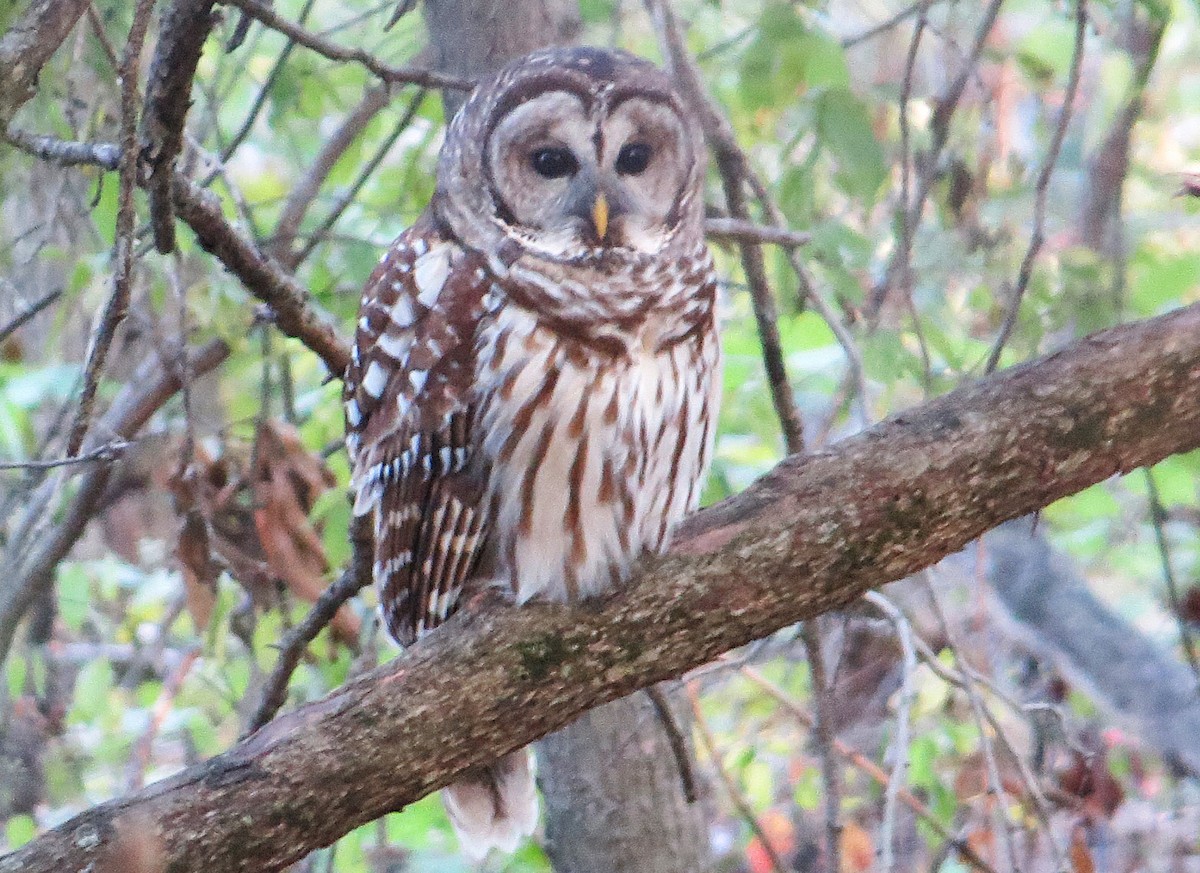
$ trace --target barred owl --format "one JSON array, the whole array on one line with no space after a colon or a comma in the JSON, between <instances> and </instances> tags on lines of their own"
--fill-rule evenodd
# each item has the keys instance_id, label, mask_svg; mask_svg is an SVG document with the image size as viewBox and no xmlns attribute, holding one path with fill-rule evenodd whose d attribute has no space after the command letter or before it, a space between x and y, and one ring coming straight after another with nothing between
<instances>
[{"instance_id":1,"label":"barred owl","mask_svg":"<svg viewBox=\"0 0 1200 873\"><path fill-rule=\"evenodd\" d=\"M374 576L387 629L405 647L443 623L471 592L500 586L519 604L534 598L571 602L610 590L626 579L639 553L664 550L673 526L696 505L711 452L718 399L719 351L714 309L716 282L702 233L703 142L667 77L651 63L621 52L583 48L543 50L520 60L477 88L450 125L439 160L436 191L427 212L387 251L364 292L345 400L356 514L373 514L375 531ZM519 751L447 788L443 798L466 851L478 857L494 846L511 850L536 824L537 804L527 751Z\"/></svg>"}]
</instances>

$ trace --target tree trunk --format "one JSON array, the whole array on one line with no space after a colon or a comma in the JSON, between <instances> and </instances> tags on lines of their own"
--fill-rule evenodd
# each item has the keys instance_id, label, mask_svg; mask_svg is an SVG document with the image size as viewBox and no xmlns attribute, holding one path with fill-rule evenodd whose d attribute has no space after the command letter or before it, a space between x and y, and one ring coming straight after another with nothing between
<instances>
[{"instance_id":1,"label":"tree trunk","mask_svg":"<svg viewBox=\"0 0 1200 873\"><path fill-rule=\"evenodd\" d=\"M585 714L578 722L538 744L538 780L545 798L548 851L556 873L598 873L602 871L649 873L694 873L708 868L708 840L700 804L689 804L683 792L679 765L653 704L645 694L638 694ZM537 48L574 43L582 30L577 0L425 0L425 12L434 62L440 72L476 80ZM448 119L456 112L467 95L449 89L442 93ZM691 722L674 706L684 735Z\"/></svg>"},{"instance_id":2,"label":"tree trunk","mask_svg":"<svg viewBox=\"0 0 1200 873\"><path fill-rule=\"evenodd\" d=\"M470 79L477 79L495 71L510 61L543 47L570 44L577 40L582 26L577 0L426 0L424 8L434 62L439 71ZM448 120L467 97L460 92L448 90L442 94Z\"/></svg>"},{"instance_id":3,"label":"tree trunk","mask_svg":"<svg viewBox=\"0 0 1200 873\"><path fill-rule=\"evenodd\" d=\"M711 860L704 813L700 802L689 803L685 795L683 776L666 728L648 694L641 692L590 711L570 726L538 742L539 783L546 801L547 852L556 873L700 873L710 868ZM672 716L683 737L688 737L691 722L683 707L672 701ZM687 766L694 772L689 743Z\"/></svg>"}]
</instances>

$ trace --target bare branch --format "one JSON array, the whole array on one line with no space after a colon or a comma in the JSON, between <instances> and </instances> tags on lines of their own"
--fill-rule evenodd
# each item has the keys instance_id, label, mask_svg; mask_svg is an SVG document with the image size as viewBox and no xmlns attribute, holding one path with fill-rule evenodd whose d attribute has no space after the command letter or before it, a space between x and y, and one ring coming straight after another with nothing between
<instances>
[{"instance_id":1,"label":"bare branch","mask_svg":"<svg viewBox=\"0 0 1200 873\"><path fill-rule=\"evenodd\" d=\"M1001 328L986 362L985 373L994 371L999 362L1000 356L1015 326L1024 294L1031 277L1034 262L1044 241L1046 203L1049 185L1061 148L1070 119L1079 83L1088 17L1086 0L1075 0L1075 39L1070 71L1058 122L1036 183L1033 227L1027 249L1019 269L1017 282L1007 306Z\"/></svg>"},{"instance_id":2,"label":"bare branch","mask_svg":"<svg viewBox=\"0 0 1200 873\"><path fill-rule=\"evenodd\" d=\"M0 326L0 343L4 342L7 338L59 299L63 292L59 290L55 290L46 294L41 298L23 309L6 324ZM0 279L0 287L8 284Z\"/></svg>"},{"instance_id":3,"label":"bare branch","mask_svg":"<svg viewBox=\"0 0 1200 873\"><path fill-rule=\"evenodd\" d=\"M699 76L682 45L682 38L667 0L646 0L647 9L655 20L664 55L684 97L698 115L702 129L714 155L730 215L740 222L751 223L745 196L745 186L751 174L748 160L738 144L731 124L712 102L705 92ZM750 290L771 396L788 451L794 452L803 449L803 426L786 370L778 327L778 309L767 278L763 253L757 241L745 239L739 241L742 265Z\"/></svg>"},{"instance_id":4,"label":"bare branch","mask_svg":"<svg viewBox=\"0 0 1200 873\"><path fill-rule=\"evenodd\" d=\"M330 318L316 306L307 290L274 260L264 253L225 218L215 194L205 190L181 174L174 175L173 193L177 215L192 228L203 248L212 253L242 282L247 291L270 306L277 325L285 334L298 339L323 360L332 378L341 378L349 362L349 342L339 335ZM119 147L109 143L61 142L49 137L40 137L9 130L9 142L40 157L64 163L93 163L111 170L111 160L120 156Z\"/></svg>"},{"instance_id":5,"label":"bare branch","mask_svg":"<svg viewBox=\"0 0 1200 873\"><path fill-rule=\"evenodd\" d=\"M222 0L230 5L237 7L266 26L282 33L296 42L331 60L355 62L361 65L385 82L413 84L428 88L439 88L468 91L475 87L473 81L431 70L405 66L395 66L386 63L360 48L348 48L303 29L279 15L271 8L254 0Z\"/></svg>"},{"instance_id":6,"label":"bare branch","mask_svg":"<svg viewBox=\"0 0 1200 873\"><path fill-rule=\"evenodd\" d=\"M916 657L912 629L904 615L887 597L875 591L864 594L864 600L876 607L893 625L903 653L902 680L897 700L896 729L891 745L893 761L892 772L887 781L885 793L885 804L877 856L880 860L880 870L889 872L895 869L894 831L896 816L896 805L906 782L909 763L909 725L915 694L913 679L916 668Z\"/></svg>"},{"instance_id":7,"label":"bare branch","mask_svg":"<svg viewBox=\"0 0 1200 873\"><path fill-rule=\"evenodd\" d=\"M327 236L349 206L354 202L364 185L379 167L403 132L412 122L429 92L423 89L415 94L387 137L378 146L370 159L365 162L354 181L337 199L334 205L300 251L289 258L288 265L293 269L308 258L316 248Z\"/></svg>"},{"instance_id":8,"label":"bare branch","mask_svg":"<svg viewBox=\"0 0 1200 873\"><path fill-rule=\"evenodd\" d=\"M714 737L708 727L701 709L698 692L692 683L687 689L699 738L717 773L719 778L734 807L758 840L768 858L775 873L787 873L790 865L786 864L780 856L773 842L759 820L750 804L724 765L716 746Z\"/></svg>"},{"instance_id":9,"label":"bare branch","mask_svg":"<svg viewBox=\"0 0 1200 873\"><path fill-rule=\"evenodd\" d=\"M896 795L966 862L985 873L995 873L992 867L985 862L966 841L951 834L932 811L908 789L900 788ZM814 716L806 711L782 689L767 679L751 666L739 666L739 673L779 703L800 723L811 729L815 722ZM881 787L888 788L892 783L891 778L873 761L862 753L835 736L832 743L838 754L855 767L865 773Z\"/></svg>"},{"instance_id":10,"label":"bare branch","mask_svg":"<svg viewBox=\"0 0 1200 873\"><path fill-rule=\"evenodd\" d=\"M49 136L36 135L10 126L3 134L4 140L11 145L33 156L61 166L92 165L108 170L116 170L120 160L120 148L115 143L66 141Z\"/></svg>"},{"instance_id":11,"label":"bare branch","mask_svg":"<svg viewBox=\"0 0 1200 873\"><path fill-rule=\"evenodd\" d=\"M88 6L89 0L35 0L13 27L0 38L0 129L4 129L14 112L35 94L39 74L45 64L66 38Z\"/></svg>"},{"instance_id":12,"label":"bare branch","mask_svg":"<svg viewBox=\"0 0 1200 873\"><path fill-rule=\"evenodd\" d=\"M113 287L99 324L93 334L84 367L83 382L79 404L67 441L66 455L71 456L78 454L89 425L100 377L117 329L125 317L130 300L133 277L133 239L135 219L134 193L137 183L137 106L138 98L137 77L144 42L154 0L138 0L120 68L121 102L119 189L113 256Z\"/></svg>"},{"instance_id":13,"label":"bare branch","mask_svg":"<svg viewBox=\"0 0 1200 873\"><path fill-rule=\"evenodd\" d=\"M821 451L789 458L748 490L687 520L668 556L647 561L629 588L598 603L469 609L393 662L268 725L220 756L128 798L101 805L36 839L0 863L0 873L41 873L103 864L117 830L134 815L156 822L166 865L175 870L271 871L448 783L467 768L501 756L573 720L580 712L689 670L731 649L850 602L865 591L930 565L1005 520L1018 517L1109 477L1200 446L1200 309L1200 303L1157 318L1103 331L1054 355L984 378Z\"/></svg>"},{"instance_id":14,"label":"bare branch","mask_svg":"<svg viewBox=\"0 0 1200 873\"><path fill-rule=\"evenodd\" d=\"M699 114L706 137L717 158L718 166L725 160L724 180L736 173L753 190L769 221L779 229L785 226L782 214L765 187L753 172L745 155L738 145L731 125L706 95L699 73L684 46L682 35L672 10L666 0L643 0L654 21L663 54L681 92L685 98ZM854 386L858 389L866 420L867 396L862 357L847 329L828 304L816 291L794 247L788 247L785 251L805 298L825 321L844 350ZM745 201L740 188L734 196ZM779 397L773 384L773 399ZM781 414L788 415L785 405Z\"/></svg>"},{"instance_id":15,"label":"bare branch","mask_svg":"<svg viewBox=\"0 0 1200 873\"><path fill-rule=\"evenodd\" d=\"M221 148L220 163L226 163L250 134L261 111L286 65L296 45L295 41L289 40L281 50L258 92L242 124L231 140ZM227 51L232 52L240 43L239 32L244 39L243 26L247 26L254 20L243 13L234 35L231 39ZM305 25L316 0L306 0L299 13L298 22L300 26ZM207 188L208 180L203 184Z\"/></svg>"},{"instance_id":16,"label":"bare branch","mask_svg":"<svg viewBox=\"0 0 1200 873\"><path fill-rule=\"evenodd\" d=\"M853 36L841 39L841 44L844 49L848 49L870 40L898 26L911 17L919 13L924 14L930 5L930 0L918 0L886 19Z\"/></svg>"},{"instance_id":17,"label":"bare branch","mask_svg":"<svg viewBox=\"0 0 1200 873\"><path fill-rule=\"evenodd\" d=\"M679 773L684 799L690 804L697 802L699 796L687 740L671 709L670 703L661 686L653 686L645 690L650 700L665 734Z\"/></svg>"},{"instance_id":18,"label":"bare branch","mask_svg":"<svg viewBox=\"0 0 1200 873\"><path fill-rule=\"evenodd\" d=\"M1200 681L1200 658L1197 654L1196 643L1182 604L1178 582L1174 571L1165 528L1167 516L1152 469L1143 470L1148 494L1149 512L1153 528L1164 582L1172 614L1178 624L1181 644L1186 660L1195 677Z\"/></svg>"},{"instance_id":19,"label":"bare branch","mask_svg":"<svg viewBox=\"0 0 1200 873\"><path fill-rule=\"evenodd\" d=\"M956 77L936 103L930 123L931 143L923 161L923 168L912 204L905 202L900 206L907 211L908 244L910 248L913 233L920 219L927 199L937 176L937 169L942 150L948 140L950 122L969 81L976 71L976 67L1004 0L990 0L977 28L972 45ZM867 317L873 322L877 319L884 301L900 270L905 269L910 255L902 240L889 263L884 276L872 291L867 306ZM914 52L919 31L910 50ZM922 8L922 21L926 18Z\"/></svg>"},{"instance_id":20,"label":"bare branch","mask_svg":"<svg viewBox=\"0 0 1200 873\"><path fill-rule=\"evenodd\" d=\"M192 84L203 46L216 20L212 10L215 0L173 0L162 15L157 43L148 81L141 130L141 159L149 170L145 185L149 198L154 243L159 252L169 253L175 249L175 230L171 186L176 160L182 149L184 125L191 102Z\"/></svg>"},{"instance_id":21,"label":"bare branch","mask_svg":"<svg viewBox=\"0 0 1200 873\"><path fill-rule=\"evenodd\" d=\"M339 335L328 317L315 306L308 291L275 261L261 251L226 220L215 195L177 173L172 187L179 217L191 227L203 247L220 259L225 266L240 279L250 293L270 306L277 326L287 335L297 338L322 359L332 377L340 379L349 363L349 343Z\"/></svg>"},{"instance_id":22,"label":"bare branch","mask_svg":"<svg viewBox=\"0 0 1200 873\"><path fill-rule=\"evenodd\" d=\"M71 457L57 459L8 462L0 462L0 470L8 471L47 470L59 467L91 463L97 461L113 461L119 458L130 443L124 440L115 440L97 447L85 453Z\"/></svg>"},{"instance_id":23,"label":"bare branch","mask_svg":"<svg viewBox=\"0 0 1200 873\"><path fill-rule=\"evenodd\" d=\"M772 244L788 248L806 246L811 242L811 234L774 226L757 224L751 221L734 218L708 218L705 223L705 234L710 239L740 243L749 243Z\"/></svg>"},{"instance_id":24,"label":"bare branch","mask_svg":"<svg viewBox=\"0 0 1200 873\"><path fill-rule=\"evenodd\" d=\"M368 125L389 103L391 91L388 85L382 84L368 89L356 108L349 113L337 130L327 139L308 170L292 188L286 200L276 227L272 248L277 259L293 270L299 258L292 254L292 247L303 220L325 181L337 162Z\"/></svg>"}]
</instances>

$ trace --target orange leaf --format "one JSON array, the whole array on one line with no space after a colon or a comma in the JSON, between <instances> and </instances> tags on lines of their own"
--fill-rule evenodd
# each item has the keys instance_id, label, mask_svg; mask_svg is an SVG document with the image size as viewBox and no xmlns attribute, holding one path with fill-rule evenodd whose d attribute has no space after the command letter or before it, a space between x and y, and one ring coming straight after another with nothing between
<instances>
[{"instance_id":1,"label":"orange leaf","mask_svg":"<svg viewBox=\"0 0 1200 873\"><path fill-rule=\"evenodd\" d=\"M793 822L784 814L776 810L767 810L759 819L759 824L776 856L786 859L795 851L795 836ZM759 836L755 836L750 841L745 851L750 873L774 873L775 868L770 855Z\"/></svg>"},{"instance_id":2,"label":"orange leaf","mask_svg":"<svg viewBox=\"0 0 1200 873\"><path fill-rule=\"evenodd\" d=\"M853 821L848 821L843 826L840 839L842 873L865 873L873 867L875 850L871 836L862 826Z\"/></svg>"},{"instance_id":3,"label":"orange leaf","mask_svg":"<svg viewBox=\"0 0 1200 873\"><path fill-rule=\"evenodd\" d=\"M1073 873L1095 873L1095 864L1086 841L1085 829L1077 824L1073 830L1069 852Z\"/></svg>"},{"instance_id":4,"label":"orange leaf","mask_svg":"<svg viewBox=\"0 0 1200 873\"><path fill-rule=\"evenodd\" d=\"M185 587L187 609L198 632L203 632L208 626L216 600L217 582L219 570L211 556L207 527L198 512L190 511L184 517L177 542L176 555L180 564Z\"/></svg>"}]
</instances>

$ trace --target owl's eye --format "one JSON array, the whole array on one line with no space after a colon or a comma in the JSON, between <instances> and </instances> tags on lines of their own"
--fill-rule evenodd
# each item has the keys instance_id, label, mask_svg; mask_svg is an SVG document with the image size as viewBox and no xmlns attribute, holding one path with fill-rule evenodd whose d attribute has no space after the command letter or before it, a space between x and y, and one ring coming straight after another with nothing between
<instances>
[{"instance_id":1,"label":"owl's eye","mask_svg":"<svg viewBox=\"0 0 1200 873\"><path fill-rule=\"evenodd\" d=\"M578 170L578 164L574 156L569 149L561 147L545 147L533 151L530 157L532 168L540 175L548 179L554 179L572 175Z\"/></svg>"},{"instance_id":2,"label":"owl's eye","mask_svg":"<svg viewBox=\"0 0 1200 873\"><path fill-rule=\"evenodd\" d=\"M624 145L619 152L615 164L616 171L622 175L638 175L645 171L650 161L652 154L651 148L647 143L635 142Z\"/></svg>"}]
</instances>

